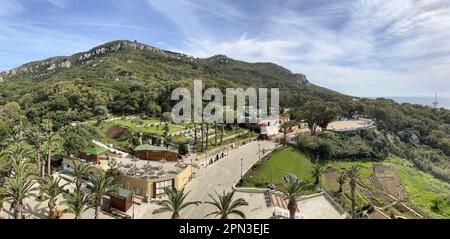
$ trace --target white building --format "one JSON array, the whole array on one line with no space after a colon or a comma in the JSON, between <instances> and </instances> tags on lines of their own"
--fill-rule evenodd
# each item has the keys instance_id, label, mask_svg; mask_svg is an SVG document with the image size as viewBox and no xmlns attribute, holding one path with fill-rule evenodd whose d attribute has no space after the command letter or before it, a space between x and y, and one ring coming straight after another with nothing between
<instances>
[{"instance_id":1,"label":"white building","mask_svg":"<svg viewBox=\"0 0 450 239\"><path fill-rule=\"evenodd\" d=\"M264 120L261 120L258 125L259 125L260 129L260 133L263 138L268 138L272 136L276 135L279 133L280 125L278 120L268 119Z\"/></svg>"}]
</instances>

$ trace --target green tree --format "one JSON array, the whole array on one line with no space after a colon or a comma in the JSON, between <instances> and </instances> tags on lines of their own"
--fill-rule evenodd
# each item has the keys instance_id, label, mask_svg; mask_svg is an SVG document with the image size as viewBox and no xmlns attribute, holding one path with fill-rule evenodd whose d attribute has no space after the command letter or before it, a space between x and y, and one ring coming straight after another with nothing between
<instances>
[{"instance_id":1,"label":"green tree","mask_svg":"<svg viewBox=\"0 0 450 239\"><path fill-rule=\"evenodd\" d=\"M230 215L236 215L240 217L245 219L246 217L244 213L240 210L238 209L241 207L250 205L244 200L245 199L239 198L235 200L233 199L235 191L230 192L226 193L228 192L223 191L221 195L216 192L216 198L211 195L209 195L212 201L205 202L206 204L210 204L216 208L216 210L212 212L205 216L206 217L210 216L211 215L215 215L216 217L220 217L220 219L228 219Z\"/></svg>"},{"instance_id":2,"label":"green tree","mask_svg":"<svg viewBox=\"0 0 450 239\"><path fill-rule=\"evenodd\" d=\"M173 213L172 214L171 218L174 219L179 219L181 218L180 214L182 210L189 206L193 206L193 205L197 206L202 203L198 201L189 202L185 202L187 197L189 193L185 193L183 187L180 191L175 188L171 189L172 188L164 188L165 193L167 197L167 199L157 202L157 204L162 207L161 208L154 210L153 213L154 214L169 212Z\"/></svg>"},{"instance_id":3,"label":"green tree","mask_svg":"<svg viewBox=\"0 0 450 239\"><path fill-rule=\"evenodd\" d=\"M102 207L103 201L103 197L104 195L108 195L117 191L117 189L114 184L114 178L109 176L102 172L98 172L93 175L94 176L90 178L90 184L87 184L87 188L91 191L90 192L91 201L94 202L95 212L95 219L99 219L100 210L101 205Z\"/></svg>"},{"instance_id":4,"label":"green tree","mask_svg":"<svg viewBox=\"0 0 450 239\"><path fill-rule=\"evenodd\" d=\"M87 195L80 191L75 191L77 192L67 193L69 194L64 194L64 198L65 200L61 203L67 206L67 208L63 210L63 213L70 213L75 215L74 219L81 219L82 214L86 211L92 207L91 201Z\"/></svg>"},{"instance_id":5,"label":"green tree","mask_svg":"<svg viewBox=\"0 0 450 239\"><path fill-rule=\"evenodd\" d=\"M44 145L45 140L45 136L40 127L36 126L31 126L33 127L28 128L26 132L27 137L30 144L33 145L34 149L34 156L38 174L38 176L41 176L41 171L42 169L40 155L40 150L43 143Z\"/></svg>"},{"instance_id":6,"label":"green tree","mask_svg":"<svg viewBox=\"0 0 450 239\"><path fill-rule=\"evenodd\" d=\"M188 153L188 148L186 143L181 143L180 142L178 151L179 155L187 155Z\"/></svg>"},{"instance_id":7,"label":"green tree","mask_svg":"<svg viewBox=\"0 0 450 239\"><path fill-rule=\"evenodd\" d=\"M122 184L122 180L123 174L121 170L120 171L120 166L116 159L112 158L111 160L108 160L108 168L105 173L107 177L111 177L113 180L113 185L120 185Z\"/></svg>"},{"instance_id":8,"label":"green tree","mask_svg":"<svg viewBox=\"0 0 450 239\"><path fill-rule=\"evenodd\" d=\"M89 126L83 125L76 125L72 126L68 126L64 128L63 139L63 148L67 156L71 158L71 155L76 155L82 150L89 146L91 142L97 135L96 131Z\"/></svg>"},{"instance_id":9,"label":"green tree","mask_svg":"<svg viewBox=\"0 0 450 239\"><path fill-rule=\"evenodd\" d=\"M167 141L167 137L169 136L169 123L172 121L171 114L172 113L166 112L162 114L162 118L161 119L164 123L164 136L166 139Z\"/></svg>"},{"instance_id":10,"label":"green tree","mask_svg":"<svg viewBox=\"0 0 450 239\"><path fill-rule=\"evenodd\" d=\"M342 193L343 191L343 186L347 181L347 176L344 174L340 174L336 180L338 182L339 186L339 188L338 193Z\"/></svg>"},{"instance_id":11,"label":"green tree","mask_svg":"<svg viewBox=\"0 0 450 239\"><path fill-rule=\"evenodd\" d=\"M99 126L103 120L107 118L109 116L109 112L106 106L100 105L95 107L94 110L96 117L96 121L97 119L96 125Z\"/></svg>"},{"instance_id":12,"label":"green tree","mask_svg":"<svg viewBox=\"0 0 450 239\"><path fill-rule=\"evenodd\" d=\"M76 187L76 191L79 192L81 191L82 183L83 178L87 178L93 171L93 167L88 164L81 161L77 161L79 162L74 162L74 167L72 172L69 173L74 177L74 182Z\"/></svg>"},{"instance_id":13,"label":"green tree","mask_svg":"<svg viewBox=\"0 0 450 239\"><path fill-rule=\"evenodd\" d=\"M54 149L58 147L61 141L61 138L58 133L53 131L53 126L54 126L52 121L48 119L44 119L42 125L43 130L44 128L46 142L45 147L46 145L47 153L47 175L51 175L52 174L51 165L52 153Z\"/></svg>"},{"instance_id":14,"label":"green tree","mask_svg":"<svg viewBox=\"0 0 450 239\"><path fill-rule=\"evenodd\" d=\"M26 159L15 158L17 159L13 159L13 165L11 175L6 179L5 184L5 188L4 199L11 202L14 207L14 215L15 219L22 219L23 217L24 206L23 201L27 198L31 196L33 191L35 190L34 186L35 182L31 180L32 172L32 165L26 162Z\"/></svg>"},{"instance_id":15,"label":"green tree","mask_svg":"<svg viewBox=\"0 0 450 239\"><path fill-rule=\"evenodd\" d=\"M40 189L45 196L45 199L48 200L49 214L49 219L55 219L57 214L58 209L57 208L57 197L62 194L64 193L64 187L68 184L62 184L61 182L61 178L56 179L52 176L48 176L43 178L40 180Z\"/></svg>"},{"instance_id":16,"label":"green tree","mask_svg":"<svg viewBox=\"0 0 450 239\"><path fill-rule=\"evenodd\" d=\"M309 101L305 103L301 109L301 117L307 124L311 132L311 135L316 135L316 133L318 125L319 115L320 113L317 107L316 108L317 105L322 103L321 101L317 100L312 100L314 101Z\"/></svg>"},{"instance_id":17,"label":"green tree","mask_svg":"<svg viewBox=\"0 0 450 239\"><path fill-rule=\"evenodd\" d=\"M311 185L301 180L296 176L292 174L288 174L283 177L283 183L275 188L283 195L284 199L288 201L288 209L290 213L290 219L295 219L295 215L298 208L297 202L300 197L305 193L305 191L311 188Z\"/></svg>"},{"instance_id":18,"label":"green tree","mask_svg":"<svg viewBox=\"0 0 450 239\"><path fill-rule=\"evenodd\" d=\"M345 170L345 174L350 181L349 182L351 190L352 213L352 219L357 219L356 202L356 190L357 182L360 176L360 169L356 164Z\"/></svg>"},{"instance_id":19,"label":"green tree","mask_svg":"<svg viewBox=\"0 0 450 239\"><path fill-rule=\"evenodd\" d=\"M312 176L315 180L315 185L319 185L320 183L320 179L323 174L325 170L325 168L321 165L317 163L312 167L311 174Z\"/></svg>"}]
</instances>

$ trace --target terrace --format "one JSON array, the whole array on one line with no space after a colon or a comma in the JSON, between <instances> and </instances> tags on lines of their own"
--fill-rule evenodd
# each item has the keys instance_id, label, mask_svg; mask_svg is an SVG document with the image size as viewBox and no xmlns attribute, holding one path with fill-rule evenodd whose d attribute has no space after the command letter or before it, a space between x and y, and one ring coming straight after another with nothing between
<instances>
[{"instance_id":1,"label":"terrace","mask_svg":"<svg viewBox=\"0 0 450 239\"><path fill-rule=\"evenodd\" d=\"M124 175L142 179L145 180L163 180L168 178L172 178L185 169L187 165L180 161L176 162L170 162L163 159L159 161L141 160L131 155L127 156L123 156L113 153L111 156L117 161L119 165L119 169L124 173ZM103 170L107 170L109 168L108 164L108 160L100 160L100 166Z\"/></svg>"}]
</instances>

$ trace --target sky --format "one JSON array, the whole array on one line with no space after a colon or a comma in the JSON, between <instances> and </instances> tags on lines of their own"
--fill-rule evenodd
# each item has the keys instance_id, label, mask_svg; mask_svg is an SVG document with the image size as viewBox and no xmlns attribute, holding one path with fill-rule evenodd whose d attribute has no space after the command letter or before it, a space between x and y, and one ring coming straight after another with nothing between
<instances>
[{"instance_id":1,"label":"sky","mask_svg":"<svg viewBox=\"0 0 450 239\"><path fill-rule=\"evenodd\" d=\"M71 55L77 52L86 51L98 45L114 40L134 40L163 49L185 53L197 57L207 57L221 53L235 59L253 62L273 62L283 66L295 73L305 74L312 83L356 96L434 96L435 92L450 97L450 0L444 0L245 0L68 0L0 0L0 70L12 69L30 61L45 59L52 56Z\"/></svg>"}]
</instances>

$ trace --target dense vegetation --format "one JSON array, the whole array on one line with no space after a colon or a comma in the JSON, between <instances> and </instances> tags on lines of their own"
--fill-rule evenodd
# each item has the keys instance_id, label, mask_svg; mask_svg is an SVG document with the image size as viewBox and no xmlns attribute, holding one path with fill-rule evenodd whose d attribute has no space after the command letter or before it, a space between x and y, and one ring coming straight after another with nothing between
<instances>
[{"instance_id":1,"label":"dense vegetation","mask_svg":"<svg viewBox=\"0 0 450 239\"><path fill-rule=\"evenodd\" d=\"M389 152L408 159L421 169L428 172L441 179L450 180L450 111L416 105L406 104L399 105L390 100L382 99L373 100L365 99L355 99L309 83L304 75L292 73L286 69L271 63L248 63L231 59L222 55L204 59L199 59L176 53L164 51L137 43L126 41L116 41L97 47L86 53L81 53L68 57L59 57L37 62L29 63L11 72L1 73L0 112L0 138L4 139L13 133L13 128L26 121L33 125L41 125L43 119L53 120L53 129L58 130L74 121L84 121L91 118L100 121L105 113L105 108L114 115L145 113L152 116L158 116L170 110L173 103L170 99L170 94L174 88L181 86L191 87L192 79L202 79L207 88L213 86L222 89L229 87L276 87L281 89L281 105L292 108L291 113L293 119L307 121L311 128L324 127L336 116L366 115L376 120L378 129L370 132L345 135L326 134L305 142L304 147L319 147L322 157L382 159L386 157ZM67 61L71 62L70 67L59 67Z\"/></svg>"}]
</instances>

